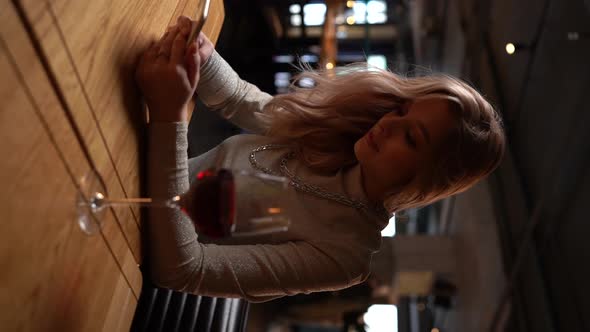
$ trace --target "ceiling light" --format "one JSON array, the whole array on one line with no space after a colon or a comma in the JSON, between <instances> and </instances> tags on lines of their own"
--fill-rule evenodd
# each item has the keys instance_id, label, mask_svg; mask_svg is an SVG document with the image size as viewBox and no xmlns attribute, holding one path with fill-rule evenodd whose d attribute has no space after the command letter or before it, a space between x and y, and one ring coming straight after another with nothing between
<instances>
[{"instance_id":1,"label":"ceiling light","mask_svg":"<svg viewBox=\"0 0 590 332\"><path fill-rule=\"evenodd\" d=\"M515 53L516 49L516 46L512 43L507 43L505 47L507 54L511 55Z\"/></svg>"}]
</instances>

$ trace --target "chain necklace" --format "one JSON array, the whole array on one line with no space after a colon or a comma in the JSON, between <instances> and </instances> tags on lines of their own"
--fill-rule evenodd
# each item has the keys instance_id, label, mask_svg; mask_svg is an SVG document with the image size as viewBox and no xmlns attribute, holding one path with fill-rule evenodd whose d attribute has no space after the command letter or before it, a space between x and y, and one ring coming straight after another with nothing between
<instances>
[{"instance_id":1,"label":"chain necklace","mask_svg":"<svg viewBox=\"0 0 590 332\"><path fill-rule=\"evenodd\" d=\"M255 169L270 175L281 176L286 176L290 181L290 185L300 191L308 193L320 198L329 200L351 207L368 214L372 214L383 218L387 217L387 211L382 207L371 207L367 204L361 201L350 198L342 194L328 191L320 187L306 183L302 179L291 172L287 166L287 162L295 157L295 152L291 151L287 152L281 157L280 166L280 171L276 171L261 165L256 158L256 153L268 150L274 150L291 147L288 145L272 144L268 144L256 148L251 151L249 158L251 166Z\"/></svg>"}]
</instances>

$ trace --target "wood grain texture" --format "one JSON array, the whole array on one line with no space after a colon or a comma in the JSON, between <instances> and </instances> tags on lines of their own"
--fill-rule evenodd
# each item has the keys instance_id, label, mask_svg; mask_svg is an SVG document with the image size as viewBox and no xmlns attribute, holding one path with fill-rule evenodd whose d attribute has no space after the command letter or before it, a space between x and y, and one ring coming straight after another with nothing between
<instances>
[{"instance_id":1,"label":"wood grain texture","mask_svg":"<svg viewBox=\"0 0 590 332\"><path fill-rule=\"evenodd\" d=\"M29 57L24 53L15 53L14 44L27 44L28 40L21 38L24 32L12 5L3 0L0 3L0 69L3 79L0 83L0 152L4 157L0 167L0 228L0 259L2 294L0 298L0 325L4 331L97 331L128 330L137 299L103 235L90 237L81 232L76 222L76 199L78 191L76 176L88 170L88 163L68 164L61 144L70 149L79 144L65 121L64 113L43 76L40 65L35 57ZM62 124L61 134L57 135L52 131ZM42 78L35 86L29 86L31 80ZM42 95L47 102L39 104L37 98ZM23 71L22 65L29 66Z\"/></svg>"},{"instance_id":2,"label":"wood grain texture","mask_svg":"<svg viewBox=\"0 0 590 332\"><path fill-rule=\"evenodd\" d=\"M160 36L168 25L172 23L181 13L190 16L198 6L197 1L167 1L155 0L133 1L109 1L53 0L42 2L38 0L22 0L28 20L37 35L68 102L76 125L81 133L94 165L106 184L108 194L114 197L141 197L140 182L142 169L143 133L143 116L141 102L134 83L133 74L137 57L149 43ZM117 221L122 229L137 262L141 262L139 213L137 209L116 208L115 212ZM221 0L213 0L211 8L211 15L203 30L216 40L223 21L223 4Z\"/></svg>"},{"instance_id":3,"label":"wood grain texture","mask_svg":"<svg viewBox=\"0 0 590 332\"><path fill-rule=\"evenodd\" d=\"M66 113L60 104L55 92L51 86L46 73L39 60L23 26L16 15L7 15L8 9L3 16L3 22L9 23L3 27L2 34L9 52L13 55L16 66L31 94L30 96L39 107L40 113L47 125L47 129L52 136L72 174L76 179L80 179L88 174L92 168L71 126ZM133 254L114 213L111 209L104 214L102 234L104 235L111 250L117 260L136 296L140 296L142 277Z\"/></svg>"},{"instance_id":4,"label":"wood grain texture","mask_svg":"<svg viewBox=\"0 0 590 332\"><path fill-rule=\"evenodd\" d=\"M60 90L65 97L69 114L73 120L73 125L79 132L93 168L99 173L106 187L107 194L116 197L130 196L135 198L139 193L138 171L139 167L137 133L131 129L122 131L121 122L115 122L113 131L120 133L120 139L127 143L119 145L121 149L125 149L126 155L123 159L125 163L133 166L135 170L128 180L130 192L124 190L119 172L107 146L104 134L100 126L100 118L97 118L89 101L85 85L80 82L80 73L72 62L72 55L64 42L65 37L56 22L56 18L49 4L37 1L23 1L27 23L32 29L50 66L50 73L55 76ZM122 229L126 240L138 263L141 261L141 254L139 222L138 213L127 208L118 208L113 210L116 216L116 221ZM127 113L123 109L123 113L115 111L111 112L125 117ZM130 124L130 120L125 120L122 124ZM105 126L110 128L110 123ZM72 1L72 5L78 2Z\"/></svg>"},{"instance_id":5,"label":"wood grain texture","mask_svg":"<svg viewBox=\"0 0 590 332\"><path fill-rule=\"evenodd\" d=\"M101 234L89 237L81 231L76 223L75 197L79 192L79 179L93 170L99 173L107 194L113 197L140 197L144 123L141 102L133 80L136 56L180 14L191 15L199 4L195 1L151 0L134 1L32 0L14 1L16 8L7 0L0 0L0 69L3 79L0 83L0 151L5 157L0 167L0 240L0 268L8 273L1 273L0 324L2 330L113 331L129 329L141 289L142 277L138 266L142 259L139 210L127 208L116 208L105 211ZM204 29L213 42L217 40L224 16L222 0L213 0L209 19Z\"/></svg>"}]
</instances>

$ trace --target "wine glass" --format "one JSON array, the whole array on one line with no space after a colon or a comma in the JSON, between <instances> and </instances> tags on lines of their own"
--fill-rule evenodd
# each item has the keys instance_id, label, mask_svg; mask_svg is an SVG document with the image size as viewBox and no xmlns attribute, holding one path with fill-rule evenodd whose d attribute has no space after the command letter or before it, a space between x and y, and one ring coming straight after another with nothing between
<instances>
[{"instance_id":1,"label":"wine glass","mask_svg":"<svg viewBox=\"0 0 590 332\"><path fill-rule=\"evenodd\" d=\"M111 198L107 195L96 174L92 172L80 181L81 192L78 198L78 222L82 230L90 235L96 233L101 229L102 215L107 207L140 205L155 208L179 208L193 221L197 233L212 238L253 236L287 231L290 224L286 201L288 185L288 180L282 177L270 175L264 173L244 170L210 169L199 173L186 193L166 199L146 198Z\"/></svg>"}]
</instances>

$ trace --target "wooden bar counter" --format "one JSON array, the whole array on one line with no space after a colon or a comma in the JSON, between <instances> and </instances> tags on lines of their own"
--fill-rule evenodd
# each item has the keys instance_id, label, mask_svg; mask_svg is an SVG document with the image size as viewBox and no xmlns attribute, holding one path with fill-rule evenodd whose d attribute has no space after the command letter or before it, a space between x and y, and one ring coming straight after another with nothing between
<instances>
[{"instance_id":1,"label":"wooden bar counter","mask_svg":"<svg viewBox=\"0 0 590 332\"><path fill-rule=\"evenodd\" d=\"M133 77L137 57L151 40L158 37L181 14L193 17L200 0L95 0L0 0L0 159L0 319L0 329L4 331L128 331L142 287L142 276L139 269L142 260L141 239L142 220L138 208L109 208L101 217L102 229L95 235L86 235L77 224L77 197L85 192L80 180L89 174L98 174L97 181L111 197L140 197L142 183L145 119L140 98ZM209 18L203 30L215 42L221 29L224 13L223 0L212 0Z\"/></svg>"}]
</instances>

